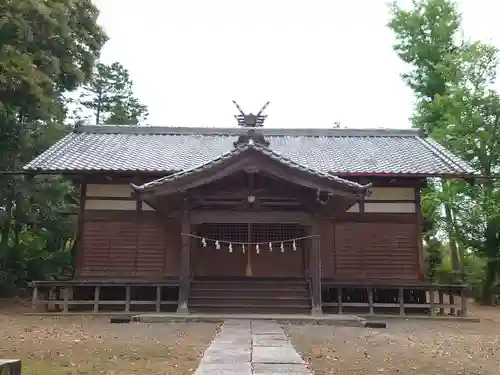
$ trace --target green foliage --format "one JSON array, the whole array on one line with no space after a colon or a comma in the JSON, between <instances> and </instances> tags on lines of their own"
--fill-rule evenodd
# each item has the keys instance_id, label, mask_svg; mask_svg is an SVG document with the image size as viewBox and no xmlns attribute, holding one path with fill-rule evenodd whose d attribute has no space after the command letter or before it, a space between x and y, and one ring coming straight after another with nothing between
<instances>
[{"instance_id":1,"label":"green foliage","mask_svg":"<svg viewBox=\"0 0 500 375\"><path fill-rule=\"evenodd\" d=\"M460 38L461 18L453 1L447 0L415 0L411 9L404 9L394 3L392 9L393 18L388 26L395 32L397 41L394 48L402 60L409 64L411 70L402 77L414 91L417 103L412 121L414 126L426 130L430 136L470 163L486 180L479 184L471 185L461 181L431 181L422 198L427 243L440 231L446 233L453 272L449 280L457 280L457 275L461 274L474 286L475 290L482 289L482 299L486 302L491 300L500 271L500 185L492 178L500 169L500 97L493 88L499 65L498 49L485 43L464 41ZM446 267L448 258L444 258L442 265L436 272L439 280L450 276ZM480 273L477 269L478 264L484 267Z\"/></svg>"},{"instance_id":2,"label":"green foliage","mask_svg":"<svg viewBox=\"0 0 500 375\"><path fill-rule=\"evenodd\" d=\"M74 235L74 226L70 215L75 209L76 193L72 184L61 177L34 177L4 173L19 171L23 165L60 138L70 130L64 124L67 112L64 94L79 87L90 79L94 65L106 40L104 32L96 22L98 11L90 0L27 0L21 1L7 0L0 3L0 172L0 286L0 293L12 293L25 286L27 280L35 278L43 279L49 274L65 270L71 263L70 250Z\"/></svg>"},{"instance_id":3,"label":"green foliage","mask_svg":"<svg viewBox=\"0 0 500 375\"><path fill-rule=\"evenodd\" d=\"M101 63L97 64L92 78L89 83L84 86L79 102L82 107L92 110L94 114L96 124L136 125L141 121L146 119L148 114L147 107L141 104L138 99L133 96L133 84L128 71L119 62L115 62L110 65L106 65Z\"/></svg>"},{"instance_id":4,"label":"green foliage","mask_svg":"<svg viewBox=\"0 0 500 375\"><path fill-rule=\"evenodd\" d=\"M392 18L388 26L393 30L397 41L394 48L400 58L411 67L408 73L403 74L404 81L411 87L419 101L418 107L425 108L427 103L433 101L436 95L444 95L451 80L449 72L453 72L456 67L456 56L460 53L462 46L457 40L457 35L460 29L461 15L457 12L455 3L448 0L414 0L411 9L403 9L396 0L392 5ZM435 123L443 114L439 111L423 111L426 113L418 121L414 121L415 126L425 129L429 134L433 132Z\"/></svg>"}]
</instances>

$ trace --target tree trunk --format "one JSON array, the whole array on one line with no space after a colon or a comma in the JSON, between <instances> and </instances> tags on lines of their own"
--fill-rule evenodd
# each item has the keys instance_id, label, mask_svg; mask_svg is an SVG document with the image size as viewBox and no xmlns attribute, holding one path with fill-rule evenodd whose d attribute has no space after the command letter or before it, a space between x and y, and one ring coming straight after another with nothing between
<instances>
[{"instance_id":1,"label":"tree trunk","mask_svg":"<svg viewBox=\"0 0 500 375\"><path fill-rule=\"evenodd\" d=\"M8 245L9 247L9 241L12 225L12 218L11 214L13 203L11 200L8 200L6 207L7 218L6 218L1 229L0 252L0 260L5 259L7 255Z\"/></svg>"},{"instance_id":2,"label":"tree trunk","mask_svg":"<svg viewBox=\"0 0 500 375\"><path fill-rule=\"evenodd\" d=\"M489 305L493 302L493 286L495 285L499 268L499 251L498 228L495 220L489 219L485 232L485 249L486 261L485 278L482 291L482 302Z\"/></svg>"},{"instance_id":3,"label":"tree trunk","mask_svg":"<svg viewBox=\"0 0 500 375\"><path fill-rule=\"evenodd\" d=\"M451 206L448 202L444 204L445 216L445 222L446 230L449 242L450 252L451 250L451 256L452 268L455 275L458 275L460 271L460 261L459 254L454 227L454 219L452 213Z\"/></svg>"},{"instance_id":4,"label":"tree trunk","mask_svg":"<svg viewBox=\"0 0 500 375\"><path fill-rule=\"evenodd\" d=\"M451 259L453 274L453 279L456 280L459 276L461 268L458 248L457 241L457 233L455 233L455 222L452 210L451 194L448 183L443 181L441 185L444 196L446 200L444 203L445 221L445 228L449 242L449 246L451 254Z\"/></svg>"},{"instance_id":5,"label":"tree trunk","mask_svg":"<svg viewBox=\"0 0 500 375\"><path fill-rule=\"evenodd\" d=\"M17 250L20 242L20 235L22 228L21 224L22 212L22 206L21 208L22 203L21 201L22 199L20 194L17 194L16 199L16 206L14 210L14 240L13 249Z\"/></svg>"}]
</instances>

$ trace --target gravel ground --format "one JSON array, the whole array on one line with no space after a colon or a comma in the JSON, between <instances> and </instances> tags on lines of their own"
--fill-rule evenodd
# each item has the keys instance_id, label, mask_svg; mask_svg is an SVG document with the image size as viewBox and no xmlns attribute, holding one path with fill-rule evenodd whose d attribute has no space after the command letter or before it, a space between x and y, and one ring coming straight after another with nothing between
<instances>
[{"instance_id":1,"label":"gravel ground","mask_svg":"<svg viewBox=\"0 0 500 375\"><path fill-rule=\"evenodd\" d=\"M23 375L112 375L146 374L151 375L181 375L194 373L203 352L217 331L217 325L204 323L173 324L109 324L106 317L39 317L22 315L26 308L2 308L0 303L0 358L21 358L23 362ZM377 375L382 374L415 375L500 375L500 308L485 308L472 305L469 311L482 319L481 323L389 320L387 329L365 329L349 327L291 325L286 327L296 348L310 364L315 375Z\"/></svg>"},{"instance_id":2,"label":"gravel ground","mask_svg":"<svg viewBox=\"0 0 500 375\"><path fill-rule=\"evenodd\" d=\"M107 374L126 375L130 374L167 375L181 375L194 373L199 363L201 356L218 329L216 324L195 323L183 324L155 324L149 325L141 323L121 324L110 324L105 317L94 318L88 317L44 317L24 316L9 310L0 311L0 336L2 340L0 347L0 358L21 358L23 363L22 375L70 375L74 374L97 375Z\"/></svg>"},{"instance_id":3,"label":"gravel ground","mask_svg":"<svg viewBox=\"0 0 500 375\"><path fill-rule=\"evenodd\" d=\"M315 375L374 375L387 374L410 375L500 375L500 308L485 308L473 306L472 310L474 315L481 317L481 323L461 322L411 321L388 320L388 329L372 329L328 326L288 326L287 329L297 350L309 361Z\"/></svg>"}]
</instances>

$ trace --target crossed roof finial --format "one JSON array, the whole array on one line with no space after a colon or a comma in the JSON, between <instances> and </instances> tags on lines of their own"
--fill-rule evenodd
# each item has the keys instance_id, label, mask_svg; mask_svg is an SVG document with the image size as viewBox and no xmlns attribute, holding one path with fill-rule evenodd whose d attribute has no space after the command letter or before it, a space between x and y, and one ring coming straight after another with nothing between
<instances>
[{"instance_id":1,"label":"crossed roof finial","mask_svg":"<svg viewBox=\"0 0 500 375\"><path fill-rule=\"evenodd\" d=\"M252 113L246 115L241 108L234 99L233 102L240 113L239 115L234 115L237 121L239 126L244 127L251 128L262 127L264 122L268 115L263 115L263 112L270 103L271 102L267 101L256 116Z\"/></svg>"}]
</instances>

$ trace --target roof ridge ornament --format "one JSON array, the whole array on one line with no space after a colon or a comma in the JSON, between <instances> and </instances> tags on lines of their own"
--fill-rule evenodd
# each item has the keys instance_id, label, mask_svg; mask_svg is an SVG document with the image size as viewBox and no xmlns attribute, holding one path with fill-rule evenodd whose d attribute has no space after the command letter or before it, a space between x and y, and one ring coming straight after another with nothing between
<instances>
[{"instance_id":1,"label":"roof ridge ornament","mask_svg":"<svg viewBox=\"0 0 500 375\"><path fill-rule=\"evenodd\" d=\"M233 116L238 120L238 125L244 128L248 129L246 133L242 134L238 137L237 141L233 143L234 147L236 148L244 146L253 146L257 145L259 146L268 147L270 143L268 140L266 140L262 132L256 130L256 128L262 127L267 115L263 115L264 111L270 103L268 100L257 114L257 115L251 114L245 114L238 104L233 100L234 104L241 114Z\"/></svg>"},{"instance_id":2,"label":"roof ridge ornament","mask_svg":"<svg viewBox=\"0 0 500 375\"><path fill-rule=\"evenodd\" d=\"M240 113L239 115L234 115L237 121L239 126L247 128L251 128L262 127L264 122L268 115L263 115L264 111L270 103L269 101L266 102L259 112L255 116L253 113L245 114L241 108L234 99L233 101L234 104Z\"/></svg>"},{"instance_id":3,"label":"roof ridge ornament","mask_svg":"<svg viewBox=\"0 0 500 375\"><path fill-rule=\"evenodd\" d=\"M234 147L237 148L245 146L256 146L269 147L270 143L264 136L261 132L255 130L255 128L251 128L245 133L240 135L238 138L233 144Z\"/></svg>"}]
</instances>

